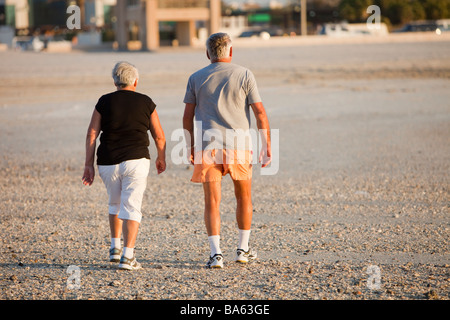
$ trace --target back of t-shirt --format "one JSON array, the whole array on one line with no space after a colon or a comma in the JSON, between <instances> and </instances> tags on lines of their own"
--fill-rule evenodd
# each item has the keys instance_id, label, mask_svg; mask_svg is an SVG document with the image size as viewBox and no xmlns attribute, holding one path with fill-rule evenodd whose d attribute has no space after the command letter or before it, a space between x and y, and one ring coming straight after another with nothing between
<instances>
[{"instance_id":1,"label":"back of t-shirt","mask_svg":"<svg viewBox=\"0 0 450 320\"><path fill-rule=\"evenodd\" d=\"M250 114L249 105L261 101L254 76L250 70L232 63L218 62L213 63L191 75L188 82L184 102L195 104L195 119L197 125L201 125L202 135L202 150L213 148L222 148L238 150L251 150L251 138L249 133L250 123ZM240 142L245 134L245 143L236 143L236 139L239 135Z\"/></svg>"},{"instance_id":2,"label":"back of t-shirt","mask_svg":"<svg viewBox=\"0 0 450 320\"><path fill-rule=\"evenodd\" d=\"M104 95L100 98L95 108L101 115L101 129L100 144L97 151L97 165L111 165L120 163L124 161L143 158L150 158L148 147L149 143L148 131L150 127L150 116L156 107L151 98L143 94L128 90L120 90Z\"/></svg>"}]
</instances>

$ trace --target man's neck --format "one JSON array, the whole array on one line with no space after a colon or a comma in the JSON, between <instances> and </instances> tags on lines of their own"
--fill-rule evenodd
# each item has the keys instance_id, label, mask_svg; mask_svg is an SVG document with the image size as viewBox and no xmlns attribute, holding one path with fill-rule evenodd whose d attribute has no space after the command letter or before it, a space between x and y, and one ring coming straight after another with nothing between
<instances>
[{"instance_id":1,"label":"man's neck","mask_svg":"<svg viewBox=\"0 0 450 320\"><path fill-rule=\"evenodd\" d=\"M230 63L232 59L231 57L227 58L224 58L211 60L211 63L221 62Z\"/></svg>"}]
</instances>

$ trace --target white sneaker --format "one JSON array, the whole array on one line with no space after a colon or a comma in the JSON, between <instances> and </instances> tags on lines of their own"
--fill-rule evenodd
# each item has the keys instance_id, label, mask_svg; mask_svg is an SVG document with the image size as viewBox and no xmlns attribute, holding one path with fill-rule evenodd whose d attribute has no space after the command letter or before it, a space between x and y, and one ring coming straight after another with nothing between
<instances>
[{"instance_id":1,"label":"white sneaker","mask_svg":"<svg viewBox=\"0 0 450 320\"><path fill-rule=\"evenodd\" d=\"M223 258L222 254L216 254L212 257L210 257L210 258L206 265L209 268L223 268Z\"/></svg>"},{"instance_id":2,"label":"white sneaker","mask_svg":"<svg viewBox=\"0 0 450 320\"><path fill-rule=\"evenodd\" d=\"M131 259L127 258L124 256L122 256L119 263L118 268L124 270L136 270L141 269L142 266L141 265L136 259L133 255L133 258Z\"/></svg>"},{"instance_id":3,"label":"white sneaker","mask_svg":"<svg viewBox=\"0 0 450 320\"><path fill-rule=\"evenodd\" d=\"M115 248L111 248L109 252L110 254L109 256L110 262L120 262L121 255L122 253L122 249Z\"/></svg>"},{"instance_id":4,"label":"white sneaker","mask_svg":"<svg viewBox=\"0 0 450 320\"><path fill-rule=\"evenodd\" d=\"M236 254L235 261L239 263L248 263L254 261L257 257L257 252L254 250L250 248L249 247L248 251L244 251L243 249L237 249Z\"/></svg>"}]
</instances>

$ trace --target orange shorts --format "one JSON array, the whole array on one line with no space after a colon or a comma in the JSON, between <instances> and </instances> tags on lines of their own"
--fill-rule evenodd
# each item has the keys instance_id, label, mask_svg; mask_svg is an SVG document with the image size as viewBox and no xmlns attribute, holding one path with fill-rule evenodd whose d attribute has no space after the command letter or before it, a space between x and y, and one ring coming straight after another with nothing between
<instances>
[{"instance_id":1,"label":"orange shorts","mask_svg":"<svg viewBox=\"0 0 450 320\"><path fill-rule=\"evenodd\" d=\"M196 153L194 160L194 171L191 180L193 182L199 182L199 183L215 181L221 181L222 177L229 173L233 180L248 180L252 178L252 151L244 150L236 150L214 149L212 150L207 150Z\"/></svg>"}]
</instances>

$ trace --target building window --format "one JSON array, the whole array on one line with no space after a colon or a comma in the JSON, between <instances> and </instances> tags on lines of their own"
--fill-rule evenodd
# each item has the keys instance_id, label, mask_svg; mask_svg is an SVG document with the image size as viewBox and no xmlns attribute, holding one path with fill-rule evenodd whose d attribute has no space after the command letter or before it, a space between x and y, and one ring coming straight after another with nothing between
<instances>
[{"instance_id":1,"label":"building window","mask_svg":"<svg viewBox=\"0 0 450 320\"><path fill-rule=\"evenodd\" d=\"M158 7L161 8L205 8L209 7L209 0L159 0L158 3Z\"/></svg>"},{"instance_id":2,"label":"building window","mask_svg":"<svg viewBox=\"0 0 450 320\"><path fill-rule=\"evenodd\" d=\"M127 0L126 3L126 4L128 7L137 6L140 4L140 0Z\"/></svg>"}]
</instances>

